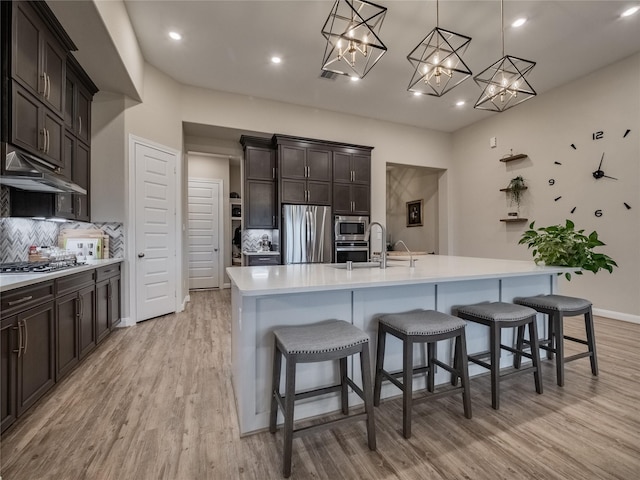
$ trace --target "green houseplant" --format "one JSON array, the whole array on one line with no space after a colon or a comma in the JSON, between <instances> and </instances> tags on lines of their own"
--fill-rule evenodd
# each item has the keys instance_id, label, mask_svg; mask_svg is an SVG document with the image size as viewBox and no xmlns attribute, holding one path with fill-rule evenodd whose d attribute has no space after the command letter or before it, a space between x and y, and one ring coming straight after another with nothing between
<instances>
[{"instance_id":1,"label":"green houseplant","mask_svg":"<svg viewBox=\"0 0 640 480\"><path fill-rule=\"evenodd\" d=\"M524 178L521 176L517 176L510 180L507 190L509 197L510 205L515 205L519 213L522 200L523 193L527 188Z\"/></svg>"},{"instance_id":2,"label":"green houseplant","mask_svg":"<svg viewBox=\"0 0 640 480\"><path fill-rule=\"evenodd\" d=\"M584 230L576 230L573 222L567 219L565 225L554 225L535 229L533 221L529 226L529 230L525 231L518 244L526 244L528 248L533 248L532 254L536 263L543 262L548 265L575 267L595 273L602 269L607 270L610 274L617 265L615 261L605 254L593 252L594 248L606 245L599 239L596 230L588 235L584 235ZM571 273L565 273L567 280L571 280ZM579 276L583 271L575 271Z\"/></svg>"}]
</instances>

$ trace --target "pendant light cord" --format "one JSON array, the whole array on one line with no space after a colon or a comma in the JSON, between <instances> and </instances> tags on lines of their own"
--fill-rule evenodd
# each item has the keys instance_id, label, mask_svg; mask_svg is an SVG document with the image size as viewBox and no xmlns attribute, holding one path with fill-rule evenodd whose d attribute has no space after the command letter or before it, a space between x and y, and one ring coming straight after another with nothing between
<instances>
[{"instance_id":1,"label":"pendant light cord","mask_svg":"<svg viewBox=\"0 0 640 480\"><path fill-rule=\"evenodd\" d=\"M439 0L436 0L436 27L439 27Z\"/></svg>"},{"instance_id":2,"label":"pendant light cord","mask_svg":"<svg viewBox=\"0 0 640 480\"><path fill-rule=\"evenodd\" d=\"M504 42L504 0L501 0L501 28L502 48L502 57L506 56L505 55Z\"/></svg>"}]
</instances>

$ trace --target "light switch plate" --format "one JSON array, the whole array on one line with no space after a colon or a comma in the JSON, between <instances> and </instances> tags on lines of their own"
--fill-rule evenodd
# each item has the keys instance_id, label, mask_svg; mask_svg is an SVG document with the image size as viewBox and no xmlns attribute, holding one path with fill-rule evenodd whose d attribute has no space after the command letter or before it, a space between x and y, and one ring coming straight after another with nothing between
<instances>
[{"instance_id":1,"label":"light switch plate","mask_svg":"<svg viewBox=\"0 0 640 480\"><path fill-rule=\"evenodd\" d=\"M491 137L490 140L490 148L496 148L497 146L497 137Z\"/></svg>"}]
</instances>

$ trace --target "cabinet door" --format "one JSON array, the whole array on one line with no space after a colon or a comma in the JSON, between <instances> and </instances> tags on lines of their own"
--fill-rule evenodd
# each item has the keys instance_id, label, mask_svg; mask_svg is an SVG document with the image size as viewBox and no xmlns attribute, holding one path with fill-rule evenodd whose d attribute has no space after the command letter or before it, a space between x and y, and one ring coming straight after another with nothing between
<instances>
[{"instance_id":1,"label":"cabinet door","mask_svg":"<svg viewBox=\"0 0 640 480\"><path fill-rule=\"evenodd\" d=\"M70 132L75 132L75 101L75 80L73 76L68 71L65 84L65 102L64 117L65 125Z\"/></svg>"},{"instance_id":2,"label":"cabinet door","mask_svg":"<svg viewBox=\"0 0 640 480\"><path fill-rule=\"evenodd\" d=\"M76 100L76 125L75 130L79 139L89 145L91 140L90 136L91 128L91 107L92 97L90 93L80 85L78 84Z\"/></svg>"},{"instance_id":3,"label":"cabinet door","mask_svg":"<svg viewBox=\"0 0 640 480\"><path fill-rule=\"evenodd\" d=\"M109 332L109 320L110 314L109 309L110 305L109 291L110 287L109 280L104 281L97 284L96 285L96 340L98 344L104 339Z\"/></svg>"},{"instance_id":4,"label":"cabinet door","mask_svg":"<svg viewBox=\"0 0 640 480\"><path fill-rule=\"evenodd\" d=\"M332 178L332 151L313 148L308 148L306 153L307 167L307 179L312 180L331 182Z\"/></svg>"},{"instance_id":5,"label":"cabinet door","mask_svg":"<svg viewBox=\"0 0 640 480\"><path fill-rule=\"evenodd\" d=\"M340 184L338 183L333 185L333 214L343 214L348 215L352 213L351 189L349 184Z\"/></svg>"},{"instance_id":6,"label":"cabinet door","mask_svg":"<svg viewBox=\"0 0 640 480\"><path fill-rule=\"evenodd\" d=\"M55 325L56 337L55 349L56 355L56 381L58 381L71 371L79 362L79 327L80 301L77 293L73 293L62 297L56 300L56 321Z\"/></svg>"},{"instance_id":7,"label":"cabinet door","mask_svg":"<svg viewBox=\"0 0 640 480\"><path fill-rule=\"evenodd\" d=\"M81 142L76 142L75 157L74 155L72 180L77 184L87 190L87 195L74 194L75 199L75 218L82 221L90 221L90 148Z\"/></svg>"},{"instance_id":8,"label":"cabinet door","mask_svg":"<svg viewBox=\"0 0 640 480\"><path fill-rule=\"evenodd\" d=\"M351 171L351 155L346 153L334 152L333 157L333 180L336 182L351 182L352 176Z\"/></svg>"},{"instance_id":9,"label":"cabinet door","mask_svg":"<svg viewBox=\"0 0 640 480\"><path fill-rule=\"evenodd\" d=\"M55 372L54 367L54 302L52 301L17 315L18 325L22 330L23 343L18 359L18 397L17 410L18 416L27 409L49 389L54 385Z\"/></svg>"},{"instance_id":10,"label":"cabinet door","mask_svg":"<svg viewBox=\"0 0 640 480\"><path fill-rule=\"evenodd\" d=\"M42 155L45 144L43 126L41 126L40 113L40 103L24 89L16 83L12 81L12 104L13 116L11 124L11 139L13 144L27 150L36 155Z\"/></svg>"},{"instance_id":11,"label":"cabinet door","mask_svg":"<svg viewBox=\"0 0 640 480\"><path fill-rule=\"evenodd\" d=\"M42 37L43 41L42 49L43 55L43 74L46 81L45 88L42 96L46 105L57 115L62 119L64 115L64 95L66 88L65 78L66 62L66 54L51 34L43 33Z\"/></svg>"},{"instance_id":12,"label":"cabinet door","mask_svg":"<svg viewBox=\"0 0 640 480\"><path fill-rule=\"evenodd\" d=\"M61 193L56 195L56 200L54 214L57 217L69 219L76 219L74 204L75 206L74 195L70 193ZM65 133L63 147L63 166L61 169L61 174L68 178L71 178L72 172L73 159L75 155L75 147L76 139Z\"/></svg>"},{"instance_id":13,"label":"cabinet door","mask_svg":"<svg viewBox=\"0 0 640 480\"><path fill-rule=\"evenodd\" d=\"M45 82L41 75L41 66L40 50L42 41L41 24L35 13L25 2L13 2L12 42L12 76L35 95L40 95L43 91Z\"/></svg>"},{"instance_id":14,"label":"cabinet door","mask_svg":"<svg viewBox=\"0 0 640 480\"><path fill-rule=\"evenodd\" d=\"M371 173L371 159L370 155L362 155L354 154L351 159L353 174L353 183L368 185L370 185Z\"/></svg>"},{"instance_id":15,"label":"cabinet door","mask_svg":"<svg viewBox=\"0 0 640 480\"><path fill-rule=\"evenodd\" d=\"M245 197L246 199L244 215L246 219L246 228L274 228L276 223L276 206L275 183L271 181L266 182L260 181L250 181L246 181Z\"/></svg>"},{"instance_id":16,"label":"cabinet door","mask_svg":"<svg viewBox=\"0 0 640 480\"><path fill-rule=\"evenodd\" d=\"M331 182L325 182L307 181L307 203L314 205L331 205Z\"/></svg>"},{"instance_id":17,"label":"cabinet door","mask_svg":"<svg viewBox=\"0 0 640 480\"><path fill-rule=\"evenodd\" d=\"M80 306L79 323L79 337L80 343L79 347L80 355L80 360L96 347L95 309L95 286L90 286L79 291Z\"/></svg>"},{"instance_id":18,"label":"cabinet door","mask_svg":"<svg viewBox=\"0 0 640 480\"><path fill-rule=\"evenodd\" d=\"M279 155L280 175L282 178L301 179L306 178L306 149L301 147L296 147L285 145L279 145Z\"/></svg>"},{"instance_id":19,"label":"cabinet door","mask_svg":"<svg viewBox=\"0 0 640 480\"><path fill-rule=\"evenodd\" d=\"M281 199L281 203L299 204L303 204L307 203L307 182L303 180L282 179L280 185Z\"/></svg>"},{"instance_id":20,"label":"cabinet door","mask_svg":"<svg viewBox=\"0 0 640 480\"><path fill-rule=\"evenodd\" d=\"M247 179L271 181L275 181L275 152L272 150L264 148L251 147L247 146L245 150L245 176Z\"/></svg>"},{"instance_id":21,"label":"cabinet door","mask_svg":"<svg viewBox=\"0 0 640 480\"><path fill-rule=\"evenodd\" d=\"M17 394L17 354L13 351L17 349L17 320L15 316L3 320L0 324L0 433L16 421L17 414L16 402Z\"/></svg>"},{"instance_id":22,"label":"cabinet door","mask_svg":"<svg viewBox=\"0 0 640 480\"><path fill-rule=\"evenodd\" d=\"M351 185L351 196L353 208L353 214L362 215L369 215L370 211L370 187L362 185Z\"/></svg>"},{"instance_id":23,"label":"cabinet door","mask_svg":"<svg viewBox=\"0 0 640 480\"><path fill-rule=\"evenodd\" d=\"M45 108L41 108L42 116L42 124L46 134L44 147L44 151L40 153L42 157L51 163L62 168L64 165L63 153L64 135L65 131L63 121L61 118L55 115L49 110Z\"/></svg>"},{"instance_id":24,"label":"cabinet door","mask_svg":"<svg viewBox=\"0 0 640 480\"><path fill-rule=\"evenodd\" d=\"M121 322L121 295L120 291L121 287L121 276L114 277L109 280L109 329L111 330Z\"/></svg>"}]
</instances>

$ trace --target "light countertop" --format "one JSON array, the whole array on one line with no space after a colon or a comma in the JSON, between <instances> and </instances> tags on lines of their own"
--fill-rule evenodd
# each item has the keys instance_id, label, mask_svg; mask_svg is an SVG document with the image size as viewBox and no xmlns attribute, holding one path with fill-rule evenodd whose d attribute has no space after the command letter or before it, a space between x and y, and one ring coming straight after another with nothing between
<instances>
[{"instance_id":1,"label":"light countertop","mask_svg":"<svg viewBox=\"0 0 640 480\"><path fill-rule=\"evenodd\" d=\"M355 268L351 271L334 267L333 264L304 264L275 266L229 267L226 270L233 284L237 286L242 295L252 296L333 290L417 284L422 283L438 283L455 281L562 273L575 271L575 268L536 265L533 261L523 261L437 255L427 255L419 258L415 268L410 268L407 262L398 262L390 261L388 268Z\"/></svg>"},{"instance_id":2,"label":"light countertop","mask_svg":"<svg viewBox=\"0 0 640 480\"><path fill-rule=\"evenodd\" d=\"M113 258L109 259L88 261L83 265L56 271L49 273L14 273L0 274L0 292L2 292L50 280L74 274L108 265L122 262L123 258Z\"/></svg>"},{"instance_id":3,"label":"light countertop","mask_svg":"<svg viewBox=\"0 0 640 480\"><path fill-rule=\"evenodd\" d=\"M264 255L280 255L280 252L276 251L243 251L242 253L245 255L251 256Z\"/></svg>"}]
</instances>

